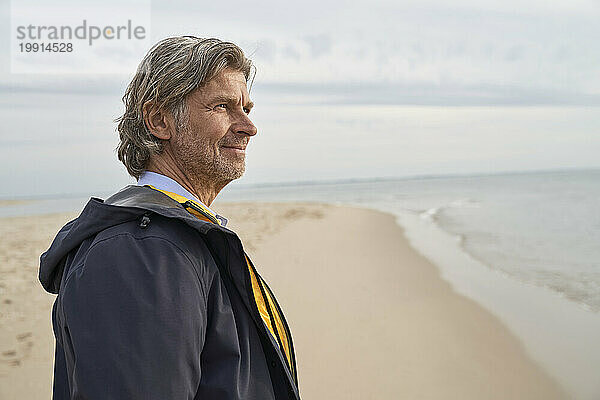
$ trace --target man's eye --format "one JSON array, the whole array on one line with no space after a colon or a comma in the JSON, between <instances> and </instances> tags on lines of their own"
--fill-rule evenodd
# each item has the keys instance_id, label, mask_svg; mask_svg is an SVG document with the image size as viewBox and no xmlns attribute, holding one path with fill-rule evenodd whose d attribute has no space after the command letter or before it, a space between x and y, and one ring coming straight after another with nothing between
<instances>
[{"instance_id":1,"label":"man's eye","mask_svg":"<svg viewBox=\"0 0 600 400\"><path fill-rule=\"evenodd\" d=\"M251 110L249 108L245 108L243 109L246 114L249 114Z\"/></svg>"},{"instance_id":2,"label":"man's eye","mask_svg":"<svg viewBox=\"0 0 600 400\"><path fill-rule=\"evenodd\" d=\"M215 107L217 108L221 108L225 109L227 108L227 104L220 104Z\"/></svg>"}]
</instances>

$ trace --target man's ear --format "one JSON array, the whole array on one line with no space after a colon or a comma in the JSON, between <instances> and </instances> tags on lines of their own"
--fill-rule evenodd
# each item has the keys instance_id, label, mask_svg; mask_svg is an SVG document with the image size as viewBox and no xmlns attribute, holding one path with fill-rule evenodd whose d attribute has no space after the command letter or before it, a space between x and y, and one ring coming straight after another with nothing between
<instances>
[{"instance_id":1,"label":"man's ear","mask_svg":"<svg viewBox=\"0 0 600 400\"><path fill-rule=\"evenodd\" d=\"M143 113L144 122L151 134L160 139L169 140L173 133L174 122L171 113L165 111L160 109L151 101L146 101L143 105L142 109Z\"/></svg>"}]
</instances>

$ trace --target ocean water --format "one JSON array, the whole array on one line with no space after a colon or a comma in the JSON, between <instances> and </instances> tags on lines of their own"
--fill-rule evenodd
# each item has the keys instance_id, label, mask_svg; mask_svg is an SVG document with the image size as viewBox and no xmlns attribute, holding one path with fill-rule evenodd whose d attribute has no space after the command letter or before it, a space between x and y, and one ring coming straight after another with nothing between
<instances>
[{"instance_id":1,"label":"ocean water","mask_svg":"<svg viewBox=\"0 0 600 400\"><path fill-rule=\"evenodd\" d=\"M434 177L319 184L249 187L232 187L221 195L221 200L238 201L312 201L356 205L385 211L394 215L412 246L437 266L443 279L447 280L458 293L470 298L499 318L523 343L526 352L560 384L572 399L600 400L600 345L600 194L600 170L571 170L479 176Z\"/></svg>"},{"instance_id":2,"label":"ocean water","mask_svg":"<svg viewBox=\"0 0 600 400\"><path fill-rule=\"evenodd\" d=\"M581 305L592 312L600 312L600 170L579 170L532 173L517 173L498 175L400 179L365 182L234 188L221 194L220 200L296 201L300 200L334 202L372 207L399 215L410 214L432 223L455 238L458 246L489 268L503 273L518 281L542 287Z\"/></svg>"}]
</instances>

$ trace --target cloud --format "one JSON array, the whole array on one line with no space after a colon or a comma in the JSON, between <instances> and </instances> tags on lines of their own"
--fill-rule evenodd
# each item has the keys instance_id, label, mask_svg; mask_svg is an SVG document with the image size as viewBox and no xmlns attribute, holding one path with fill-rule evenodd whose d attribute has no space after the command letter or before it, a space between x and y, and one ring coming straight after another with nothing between
<instances>
[{"instance_id":1,"label":"cloud","mask_svg":"<svg viewBox=\"0 0 600 400\"><path fill-rule=\"evenodd\" d=\"M37 75L30 76L23 74L12 74L7 76L3 76L0 82L0 100L13 101L6 95L26 93L33 94L40 93L65 94L113 95L124 92L128 82L128 76L110 74L94 76L72 74L43 76Z\"/></svg>"},{"instance_id":2,"label":"cloud","mask_svg":"<svg viewBox=\"0 0 600 400\"><path fill-rule=\"evenodd\" d=\"M524 50L522 46L518 45L512 45L508 50L504 58L505 60L510 62L517 61L523 58L524 52Z\"/></svg>"},{"instance_id":3,"label":"cloud","mask_svg":"<svg viewBox=\"0 0 600 400\"><path fill-rule=\"evenodd\" d=\"M310 49L310 53L312 57L317 58L325 54L330 53L332 45L330 35L326 34L321 34L317 35L309 35L304 37L304 41L309 45Z\"/></svg>"},{"instance_id":4,"label":"cloud","mask_svg":"<svg viewBox=\"0 0 600 400\"><path fill-rule=\"evenodd\" d=\"M259 57L270 62L274 60L276 56L278 51L276 43L272 40L268 39L263 39L257 43L257 46L255 54Z\"/></svg>"},{"instance_id":5,"label":"cloud","mask_svg":"<svg viewBox=\"0 0 600 400\"><path fill-rule=\"evenodd\" d=\"M524 5L521 1L485 2L458 0L452 3L431 0L394 2L385 0L361 3L349 2L333 5L312 0L288 9L281 3L270 1L260 7L232 7L226 14L218 4L187 1L172 4L157 0L153 4L152 41L174 34L176 30L192 30L233 41L241 45L258 66L257 83L298 88L303 92L331 92L347 101L450 104L453 100L460 104L559 104L597 104L596 96L600 94L600 49L593 39L600 34L600 26L596 23L600 10L589 1L577 0L569 6L535 0ZM43 77L0 74L0 90L11 93L17 91L71 93L120 93L134 71L132 67L131 73L104 77L88 76ZM126 62L128 54L119 54L114 57ZM8 49L3 47L1 57L6 61ZM313 11L318 5L319 15Z\"/></svg>"},{"instance_id":6,"label":"cloud","mask_svg":"<svg viewBox=\"0 0 600 400\"><path fill-rule=\"evenodd\" d=\"M600 106L600 94L586 93L574 91L550 89L542 87L523 87L518 85L470 84L441 83L441 84L405 82L388 83L368 82L337 82L321 83L299 82L271 82L262 75L253 85L253 95L269 97L284 98L291 102L309 99L314 104L380 104L442 106L525 106L529 105ZM0 92L11 96L0 96L0 106L21 107L29 107L29 102L19 103L13 95L20 94L19 99L26 99L26 95L51 94L71 94L112 97L119 101L128 83L128 76L84 77L68 75L61 78L38 80L34 83L24 80L0 83Z\"/></svg>"},{"instance_id":7,"label":"cloud","mask_svg":"<svg viewBox=\"0 0 600 400\"><path fill-rule=\"evenodd\" d=\"M371 104L400 105L449 106L536 106L544 105L553 106L600 106L600 94L583 94L575 92L552 90L541 88L522 88L518 86L494 85L461 85L444 84L440 85L424 84L399 83L389 84L365 83L298 84L266 83L256 82L254 89L255 93L262 93L266 96L292 98L293 96L309 98L313 104L356 104L367 105Z\"/></svg>"},{"instance_id":8,"label":"cloud","mask_svg":"<svg viewBox=\"0 0 600 400\"><path fill-rule=\"evenodd\" d=\"M301 56L298 50L291 44L286 44L282 51L282 55L283 57L292 59L296 61L300 60Z\"/></svg>"}]
</instances>

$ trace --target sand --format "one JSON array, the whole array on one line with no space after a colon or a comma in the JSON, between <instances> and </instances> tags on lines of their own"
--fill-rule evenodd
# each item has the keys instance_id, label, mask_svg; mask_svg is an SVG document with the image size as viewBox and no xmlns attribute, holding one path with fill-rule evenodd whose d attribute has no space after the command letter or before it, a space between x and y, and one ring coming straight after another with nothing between
<instances>
[{"instance_id":1,"label":"sand","mask_svg":"<svg viewBox=\"0 0 600 400\"><path fill-rule=\"evenodd\" d=\"M476 303L454 292L448 283L440 278L437 268L410 247L393 216L376 211L335 205L246 203L234 204L214 203L213 207L229 219L229 227L238 232L256 266L275 292L290 324L296 348L300 390L303 399L559 399L567 397L559 386L527 356L523 346L499 320ZM51 397L54 341L50 318L54 296L44 292L37 279L39 254L45 250L59 228L78 213L0 219L0 399L47 399Z\"/></svg>"},{"instance_id":2,"label":"sand","mask_svg":"<svg viewBox=\"0 0 600 400\"><path fill-rule=\"evenodd\" d=\"M17 205L21 205L30 203L34 202L34 200L30 200L10 199L0 199L0 207L5 207Z\"/></svg>"}]
</instances>

